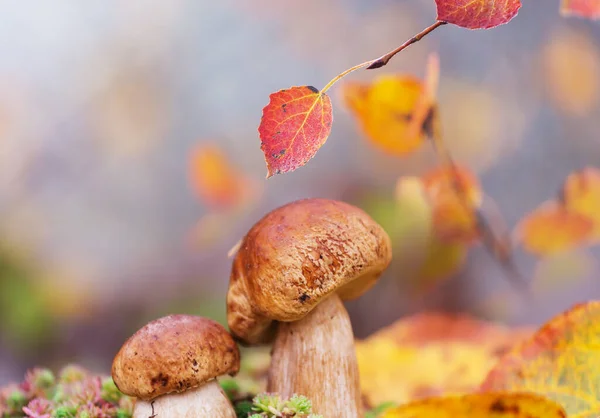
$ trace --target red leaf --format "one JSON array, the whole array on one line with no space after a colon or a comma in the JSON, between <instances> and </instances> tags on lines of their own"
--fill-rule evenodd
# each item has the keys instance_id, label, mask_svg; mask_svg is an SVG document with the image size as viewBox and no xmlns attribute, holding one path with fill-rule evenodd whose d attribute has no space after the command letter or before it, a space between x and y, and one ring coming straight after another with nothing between
<instances>
[{"instance_id":1,"label":"red leaf","mask_svg":"<svg viewBox=\"0 0 600 418\"><path fill-rule=\"evenodd\" d=\"M564 16L575 16L587 18L592 19L600 19L600 0L562 0L561 9L561 14Z\"/></svg>"},{"instance_id":2,"label":"red leaf","mask_svg":"<svg viewBox=\"0 0 600 418\"><path fill-rule=\"evenodd\" d=\"M265 156L268 170L267 178L273 175L293 171L307 163L325 142L330 134L333 116L330 98L325 93L321 93L315 88L311 86L301 86L283 90L270 95L270 102L263 110L261 123L258 129L261 141L261 148Z\"/></svg>"},{"instance_id":3,"label":"red leaf","mask_svg":"<svg viewBox=\"0 0 600 418\"><path fill-rule=\"evenodd\" d=\"M521 6L521 0L435 0L437 6L438 20L454 24L458 26L470 29L489 29L507 23L516 16Z\"/></svg>"}]
</instances>

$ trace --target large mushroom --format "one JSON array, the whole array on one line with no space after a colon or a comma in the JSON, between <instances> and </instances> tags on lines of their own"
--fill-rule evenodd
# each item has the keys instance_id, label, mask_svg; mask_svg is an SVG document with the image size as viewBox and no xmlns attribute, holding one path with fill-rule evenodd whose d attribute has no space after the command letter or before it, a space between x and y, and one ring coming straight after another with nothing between
<instances>
[{"instance_id":1,"label":"large mushroom","mask_svg":"<svg viewBox=\"0 0 600 418\"><path fill-rule=\"evenodd\" d=\"M361 209L343 202L323 199L304 199L287 204L269 213L254 225L243 239L233 262L227 301L227 314L230 331L242 345L258 345L274 341L267 390L289 397L295 393L307 396L312 400L314 412L333 418L362 416L359 377L351 322L342 301L357 298L373 286L391 261L391 241L385 231Z\"/></svg>"},{"instance_id":2,"label":"large mushroom","mask_svg":"<svg viewBox=\"0 0 600 418\"><path fill-rule=\"evenodd\" d=\"M234 375L238 372L240 364L240 354L237 344L223 326L210 319L188 315L170 315L148 323L127 340L114 359L112 367L112 376L116 385L124 394L137 398L133 418L165 417L212 418L235 418L236 414L229 400L216 380L218 376L226 374Z\"/></svg>"}]
</instances>

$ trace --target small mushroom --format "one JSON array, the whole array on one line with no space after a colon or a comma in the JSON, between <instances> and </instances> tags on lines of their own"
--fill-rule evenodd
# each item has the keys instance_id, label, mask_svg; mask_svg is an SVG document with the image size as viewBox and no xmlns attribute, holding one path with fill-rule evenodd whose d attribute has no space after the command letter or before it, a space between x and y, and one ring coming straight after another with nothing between
<instances>
[{"instance_id":1,"label":"small mushroom","mask_svg":"<svg viewBox=\"0 0 600 418\"><path fill-rule=\"evenodd\" d=\"M235 418L236 414L229 400L215 378L224 374L235 375L239 371L240 357L238 346L223 326L210 319L188 315L171 315L153 321L144 326L126 341L114 359L112 367L112 377L119 390L125 394L137 398L132 418L164 417L211 418Z\"/></svg>"},{"instance_id":2,"label":"small mushroom","mask_svg":"<svg viewBox=\"0 0 600 418\"><path fill-rule=\"evenodd\" d=\"M265 344L274 340L267 390L288 397L295 393L307 396L312 400L314 412L329 417L360 417L362 412L358 368L350 319L341 301L358 297L372 287L391 261L391 241L385 231L361 209L339 201L320 199L305 199L288 204L269 213L252 227L242 241L233 263L227 300L227 312L229 328L236 339L245 345Z\"/></svg>"}]
</instances>

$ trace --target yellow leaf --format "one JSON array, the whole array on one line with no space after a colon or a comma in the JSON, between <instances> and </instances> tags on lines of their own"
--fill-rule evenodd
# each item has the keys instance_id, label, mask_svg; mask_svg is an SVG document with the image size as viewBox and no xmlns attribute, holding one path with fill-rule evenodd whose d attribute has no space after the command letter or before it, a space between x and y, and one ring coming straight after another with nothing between
<instances>
[{"instance_id":1,"label":"yellow leaf","mask_svg":"<svg viewBox=\"0 0 600 418\"><path fill-rule=\"evenodd\" d=\"M569 211L584 215L593 221L593 238L596 240L600 239L600 170L592 167L588 167L580 171L570 174L567 178L563 187L562 193L562 197L565 208Z\"/></svg>"},{"instance_id":2,"label":"yellow leaf","mask_svg":"<svg viewBox=\"0 0 600 418\"><path fill-rule=\"evenodd\" d=\"M552 319L538 330L535 334L515 347L501 359L487 377L482 386L482 390L489 391L502 390L527 391L543 395L561 404L571 418L597 418L600 413L600 301L592 301L577 305Z\"/></svg>"},{"instance_id":3,"label":"yellow leaf","mask_svg":"<svg viewBox=\"0 0 600 418\"><path fill-rule=\"evenodd\" d=\"M425 136L421 130L417 135L409 135L410 130L410 123L414 115L415 109L424 91L423 83L418 79L412 76L390 75L382 75L371 84L355 82L348 82L343 85L344 101L357 119L366 136L377 146L382 150L390 154L402 156L412 153L422 146L425 141Z\"/></svg>"},{"instance_id":4,"label":"yellow leaf","mask_svg":"<svg viewBox=\"0 0 600 418\"><path fill-rule=\"evenodd\" d=\"M507 328L461 315L453 315L438 313L425 313L402 319L376 333L364 340L356 342L357 357L360 371L362 392L368 404L372 406L391 401L402 403L434 395L465 394L477 388L497 360L499 355L526 334L523 330L514 331Z\"/></svg>"},{"instance_id":5,"label":"yellow leaf","mask_svg":"<svg viewBox=\"0 0 600 418\"><path fill-rule=\"evenodd\" d=\"M427 399L422 401L415 402L388 410L380 417L385 418L519 418L565 418L565 413L559 405L541 396L528 393L517 393L499 392L497 393L469 394L469 395Z\"/></svg>"}]
</instances>

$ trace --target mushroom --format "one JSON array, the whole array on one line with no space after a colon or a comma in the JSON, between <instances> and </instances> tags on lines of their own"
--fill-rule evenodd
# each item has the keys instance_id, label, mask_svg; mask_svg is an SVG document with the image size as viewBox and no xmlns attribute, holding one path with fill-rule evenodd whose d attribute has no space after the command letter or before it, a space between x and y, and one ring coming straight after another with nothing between
<instances>
[{"instance_id":1,"label":"mushroom","mask_svg":"<svg viewBox=\"0 0 600 418\"><path fill-rule=\"evenodd\" d=\"M344 202L322 199L305 199L290 203L270 212L254 225L243 239L233 262L227 299L227 316L229 328L235 339L244 345L266 344L273 341L272 358L266 390L286 396L301 394L312 399L314 411L327 417L360 417L362 413L358 368L351 324L342 300L355 299L372 287L391 261L391 241L385 231L362 210Z\"/></svg>"},{"instance_id":2,"label":"mushroom","mask_svg":"<svg viewBox=\"0 0 600 418\"><path fill-rule=\"evenodd\" d=\"M151 322L144 326L126 341L114 359L112 366L112 377L119 390L125 394L137 398L132 418L165 417L210 418L235 418L236 414L229 400L215 378L224 374L235 375L239 371L240 355L238 346L223 326L210 319L188 315L170 315Z\"/></svg>"}]
</instances>

